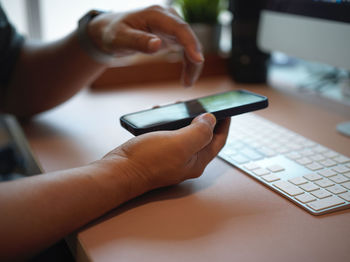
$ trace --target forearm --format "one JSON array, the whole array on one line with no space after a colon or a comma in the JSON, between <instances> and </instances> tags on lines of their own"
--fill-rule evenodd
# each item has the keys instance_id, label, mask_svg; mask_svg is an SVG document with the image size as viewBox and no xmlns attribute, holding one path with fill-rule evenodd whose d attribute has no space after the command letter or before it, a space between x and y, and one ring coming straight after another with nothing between
<instances>
[{"instance_id":1,"label":"forearm","mask_svg":"<svg viewBox=\"0 0 350 262\"><path fill-rule=\"evenodd\" d=\"M3 106L3 110L19 116L26 116L35 114L51 108L63 102L71 97L75 94L82 88L92 82L106 67L106 66L93 61L80 46L78 41L76 31L60 40L49 44L38 44L26 42L23 47L21 53L10 82L2 102Z\"/></svg>"},{"instance_id":2,"label":"forearm","mask_svg":"<svg viewBox=\"0 0 350 262\"><path fill-rule=\"evenodd\" d=\"M29 116L51 108L65 101L98 76L106 67L93 61L83 50L79 44L76 31L61 40L47 45L33 45L27 42L24 46L5 94L0 96L0 109L21 116ZM198 78L204 60L200 50L200 44L190 28L177 14L176 10L154 6L146 9L125 14L109 13L101 14L91 20L86 27L89 39L93 42L97 50L118 57L126 56L140 52L152 54L170 45L177 44L184 48L184 57L183 84L190 87Z\"/></svg>"},{"instance_id":3,"label":"forearm","mask_svg":"<svg viewBox=\"0 0 350 262\"><path fill-rule=\"evenodd\" d=\"M120 169L113 172L97 162L88 166L60 172L42 175L6 183L0 183L0 205L1 209L0 224L0 260L5 260L12 257L23 258L45 248L92 220L100 216L124 202L144 192L146 188L131 176L131 171L126 169L121 160L117 165Z\"/></svg>"}]
</instances>

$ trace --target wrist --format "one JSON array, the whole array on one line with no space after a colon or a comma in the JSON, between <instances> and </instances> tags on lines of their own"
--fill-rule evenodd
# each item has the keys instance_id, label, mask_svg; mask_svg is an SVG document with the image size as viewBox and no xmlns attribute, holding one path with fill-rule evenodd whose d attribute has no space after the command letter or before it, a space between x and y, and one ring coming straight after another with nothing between
<instances>
[{"instance_id":1,"label":"wrist","mask_svg":"<svg viewBox=\"0 0 350 262\"><path fill-rule=\"evenodd\" d=\"M105 13L104 11L91 10L80 19L78 23L78 27L77 34L79 43L81 47L90 58L96 62L102 64L109 65L113 63L116 59L112 54L107 52L102 48L101 41L97 40L101 38L99 32L102 31L101 26L107 26L95 23L94 22L97 18ZM91 24L97 25L97 26L91 26ZM96 27L100 30L95 30Z\"/></svg>"},{"instance_id":2,"label":"wrist","mask_svg":"<svg viewBox=\"0 0 350 262\"><path fill-rule=\"evenodd\" d=\"M140 170L132 165L128 159L121 157L113 157L111 158L104 158L95 162L91 164L96 171L95 172L97 178L101 187L108 191L113 193L113 197L115 200L115 204L118 205L142 194L152 189L146 180L142 178L140 174Z\"/></svg>"}]
</instances>

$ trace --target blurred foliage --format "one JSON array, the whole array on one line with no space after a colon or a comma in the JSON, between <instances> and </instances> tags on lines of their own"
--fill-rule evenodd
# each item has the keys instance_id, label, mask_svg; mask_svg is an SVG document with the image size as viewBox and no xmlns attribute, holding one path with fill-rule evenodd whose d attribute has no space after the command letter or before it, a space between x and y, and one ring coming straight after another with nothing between
<instances>
[{"instance_id":1,"label":"blurred foliage","mask_svg":"<svg viewBox=\"0 0 350 262\"><path fill-rule=\"evenodd\" d=\"M174 4L179 7L181 11L186 22L192 23L218 24L218 17L220 12L224 6L226 1L222 0L174 0Z\"/></svg>"}]
</instances>

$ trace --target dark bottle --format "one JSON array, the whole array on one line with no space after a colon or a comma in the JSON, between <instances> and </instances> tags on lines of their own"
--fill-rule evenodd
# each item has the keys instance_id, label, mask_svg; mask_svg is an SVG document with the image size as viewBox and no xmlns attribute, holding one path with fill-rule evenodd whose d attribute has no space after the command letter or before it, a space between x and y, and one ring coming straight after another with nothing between
<instances>
[{"instance_id":1,"label":"dark bottle","mask_svg":"<svg viewBox=\"0 0 350 262\"><path fill-rule=\"evenodd\" d=\"M259 50L257 43L257 37L258 25L261 11L264 6L266 1L262 0L253 1L241 0L230 0L230 10L233 14L232 27L232 49L231 56L229 60L229 73L236 82L243 83L266 83L269 55Z\"/></svg>"}]
</instances>

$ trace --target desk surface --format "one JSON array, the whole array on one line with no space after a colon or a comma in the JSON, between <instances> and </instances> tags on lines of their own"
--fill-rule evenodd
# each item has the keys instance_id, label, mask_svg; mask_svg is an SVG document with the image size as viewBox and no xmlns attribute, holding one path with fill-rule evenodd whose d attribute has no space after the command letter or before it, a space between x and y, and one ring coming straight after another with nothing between
<instances>
[{"instance_id":1,"label":"desk surface","mask_svg":"<svg viewBox=\"0 0 350 262\"><path fill-rule=\"evenodd\" d=\"M216 157L211 163L199 179L188 181L176 186L148 193L121 206L79 232L76 239L78 260L107 261L269 261L350 261L350 210L343 211L319 217L314 217L233 167ZM138 86L132 86L105 91L84 91L63 105L39 116L31 123L24 128L33 150L45 170L50 171L79 166L100 158L110 150L133 136L119 126L118 119L123 114L153 106L229 90L236 87L240 87L269 96L270 108L256 113L350 157L350 139L338 134L335 129L337 123L348 120L341 116L284 94L279 91L261 86L236 86L226 77L202 80L195 88L183 90L177 83L168 83Z\"/></svg>"}]
</instances>

